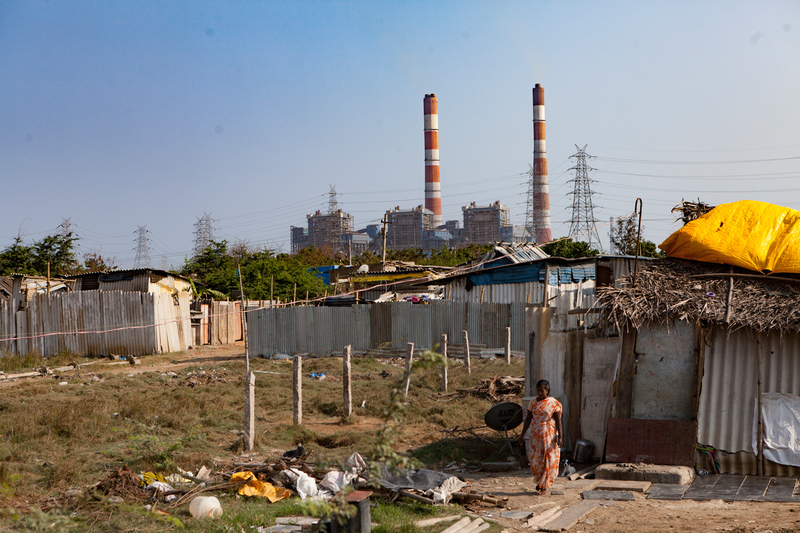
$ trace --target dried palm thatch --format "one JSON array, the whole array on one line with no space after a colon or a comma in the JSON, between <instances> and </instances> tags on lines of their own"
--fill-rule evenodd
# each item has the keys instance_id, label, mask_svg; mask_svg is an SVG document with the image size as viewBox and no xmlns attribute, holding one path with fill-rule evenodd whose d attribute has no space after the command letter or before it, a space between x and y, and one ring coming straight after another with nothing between
<instances>
[{"instance_id":1,"label":"dried palm thatch","mask_svg":"<svg viewBox=\"0 0 800 533\"><path fill-rule=\"evenodd\" d=\"M702 216L716 207L704 203L699 201L695 203L683 201L678 205L672 209L672 212L680 212L682 221L685 224L694 220Z\"/></svg>"},{"instance_id":2,"label":"dried palm thatch","mask_svg":"<svg viewBox=\"0 0 800 533\"><path fill-rule=\"evenodd\" d=\"M800 331L800 276L794 274L764 275L736 267L668 258L649 262L636 274L635 286L630 286L631 277L624 278L622 287L599 287L596 306L600 309L600 321L605 324L616 323L620 329L629 326L638 329L646 322L667 323L677 319L727 326L732 330L747 328L762 332L773 331L783 333Z\"/></svg>"}]
</instances>

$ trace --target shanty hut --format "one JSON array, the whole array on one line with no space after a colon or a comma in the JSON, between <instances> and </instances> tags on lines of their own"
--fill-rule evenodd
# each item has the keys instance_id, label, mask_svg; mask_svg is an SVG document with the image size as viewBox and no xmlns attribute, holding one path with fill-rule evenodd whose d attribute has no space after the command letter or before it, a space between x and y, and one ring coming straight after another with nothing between
<instances>
[{"instance_id":1,"label":"shanty hut","mask_svg":"<svg viewBox=\"0 0 800 533\"><path fill-rule=\"evenodd\" d=\"M800 441L796 436L800 420L800 274L766 274L735 266L671 258L648 262L626 278L621 286L599 287L597 303L601 322L611 329L616 328L623 336L618 357L613 413L608 425L606 460L610 462L640 461L661 464L684 464L706 470L740 474L797 475L800 471Z\"/></svg>"}]
</instances>

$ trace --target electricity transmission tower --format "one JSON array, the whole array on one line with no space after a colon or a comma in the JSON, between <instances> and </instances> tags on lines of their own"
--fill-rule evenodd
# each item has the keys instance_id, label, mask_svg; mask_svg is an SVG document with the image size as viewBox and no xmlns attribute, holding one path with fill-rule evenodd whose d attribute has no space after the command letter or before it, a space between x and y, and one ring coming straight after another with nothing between
<instances>
[{"instance_id":1,"label":"electricity transmission tower","mask_svg":"<svg viewBox=\"0 0 800 533\"><path fill-rule=\"evenodd\" d=\"M145 226L138 226L138 230L134 233L138 234L136 242L137 242L136 255L134 265L134 269L143 268L151 268L151 262L147 235L148 231Z\"/></svg>"},{"instance_id":2,"label":"electricity transmission tower","mask_svg":"<svg viewBox=\"0 0 800 533\"><path fill-rule=\"evenodd\" d=\"M69 237L72 232L71 228L72 224L71 221L71 217L67 218L62 218L62 223L57 227L61 228L61 236L65 238Z\"/></svg>"},{"instance_id":3,"label":"electricity transmission tower","mask_svg":"<svg viewBox=\"0 0 800 533\"><path fill-rule=\"evenodd\" d=\"M575 177L567 182L574 183L573 196L572 215L570 221L569 237L583 241L603 252L603 249L596 226L597 221L594 217L591 184L594 180L589 177L589 171L594 169L588 166L587 159L593 157L586 153L586 144L582 149L576 145L578 152L569 158L577 160L575 166L569 169L575 171Z\"/></svg>"},{"instance_id":4,"label":"electricity transmission tower","mask_svg":"<svg viewBox=\"0 0 800 533\"><path fill-rule=\"evenodd\" d=\"M195 238L194 251L194 255L197 256L201 255L209 246L213 238L213 224L214 220L211 218L211 214L204 213L204 215L198 219L194 226L195 230L194 233Z\"/></svg>"},{"instance_id":5,"label":"electricity transmission tower","mask_svg":"<svg viewBox=\"0 0 800 533\"><path fill-rule=\"evenodd\" d=\"M533 167L529 164L529 171L526 173L529 177L528 181L527 200L525 227L526 241L531 242L535 242L535 235L536 227L534 201L534 186Z\"/></svg>"},{"instance_id":6,"label":"electricity transmission tower","mask_svg":"<svg viewBox=\"0 0 800 533\"><path fill-rule=\"evenodd\" d=\"M335 186L331 185L329 194L328 215L328 228L326 242L330 245L331 249L334 254L342 250L342 218L339 212L337 197Z\"/></svg>"}]
</instances>

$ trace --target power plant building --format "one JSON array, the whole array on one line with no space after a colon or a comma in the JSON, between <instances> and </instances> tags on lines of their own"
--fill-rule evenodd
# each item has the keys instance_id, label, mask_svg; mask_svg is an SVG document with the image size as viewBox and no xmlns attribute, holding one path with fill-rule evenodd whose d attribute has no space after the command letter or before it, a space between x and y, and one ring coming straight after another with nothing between
<instances>
[{"instance_id":1,"label":"power plant building","mask_svg":"<svg viewBox=\"0 0 800 533\"><path fill-rule=\"evenodd\" d=\"M387 234L387 249L398 250L410 248L425 249L425 232L432 230L434 226L434 213L421 205L411 210L402 210L398 207L391 211L386 212L389 227Z\"/></svg>"},{"instance_id":2,"label":"power plant building","mask_svg":"<svg viewBox=\"0 0 800 533\"><path fill-rule=\"evenodd\" d=\"M477 206L475 202L462 207L463 221L463 230L461 234L460 244L491 244L497 242L524 242L524 228L515 229L510 220L510 209L498 201L488 206Z\"/></svg>"}]
</instances>

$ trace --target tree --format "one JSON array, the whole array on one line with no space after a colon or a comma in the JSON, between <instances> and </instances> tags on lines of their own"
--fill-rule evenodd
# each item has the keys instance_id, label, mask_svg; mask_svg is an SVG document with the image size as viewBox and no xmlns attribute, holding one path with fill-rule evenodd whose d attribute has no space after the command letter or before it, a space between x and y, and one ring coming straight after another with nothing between
<instances>
[{"instance_id":1,"label":"tree","mask_svg":"<svg viewBox=\"0 0 800 533\"><path fill-rule=\"evenodd\" d=\"M554 257L571 258L593 257L599 254L599 250L591 248L587 242L579 241L573 241L570 237L541 246L542 250L549 255Z\"/></svg>"},{"instance_id":2,"label":"tree","mask_svg":"<svg viewBox=\"0 0 800 533\"><path fill-rule=\"evenodd\" d=\"M638 230L636 221L633 216L628 218L617 220L612 232L611 238L611 242L617 254L624 255L636 255L637 251L637 244ZM639 255L646 257L664 257L666 254L662 251L658 251L655 244L652 241L644 240L640 243L639 250Z\"/></svg>"},{"instance_id":3,"label":"tree","mask_svg":"<svg viewBox=\"0 0 800 533\"><path fill-rule=\"evenodd\" d=\"M50 276L72 274L80 270L75 251L78 237L71 233L64 235L59 234L47 236L29 245L24 244L21 235L16 237L13 244L4 249L0 254L0 274L6 275L15 273L44 276L48 274L48 263Z\"/></svg>"},{"instance_id":4,"label":"tree","mask_svg":"<svg viewBox=\"0 0 800 533\"><path fill-rule=\"evenodd\" d=\"M81 272L98 272L112 270L117 268L116 262L116 258L105 258L97 251L83 253L83 264L80 269Z\"/></svg>"},{"instance_id":5,"label":"tree","mask_svg":"<svg viewBox=\"0 0 800 533\"><path fill-rule=\"evenodd\" d=\"M269 299L271 294L275 299L290 301L296 293L298 298L304 298L307 291L311 297L322 296L326 288L323 282L309 270L309 267L296 257L285 254L276 255L270 250L266 249L256 252L249 248L244 254L241 247L234 245L230 250L227 241L211 241L202 254L187 260L180 273L191 278L202 294L204 290L216 295L223 294L227 296L240 288L236 268L240 268L242 283L245 295L249 299Z\"/></svg>"}]
</instances>

